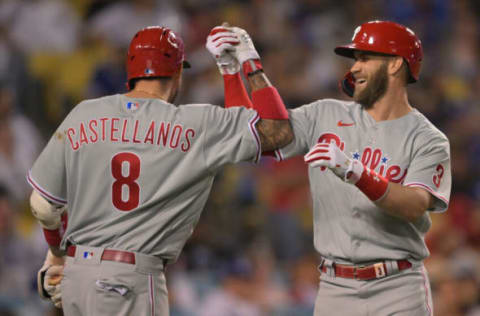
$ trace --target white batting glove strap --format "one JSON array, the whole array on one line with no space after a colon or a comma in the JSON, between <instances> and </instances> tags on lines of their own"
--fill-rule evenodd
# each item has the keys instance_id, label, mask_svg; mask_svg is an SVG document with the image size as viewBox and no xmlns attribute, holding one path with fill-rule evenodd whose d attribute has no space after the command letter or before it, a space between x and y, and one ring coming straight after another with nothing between
<instances>
[{"instance_id":1,"label":"white batting glove strap","mask_svg":"<svg viewBox=\"0 0 480 316\"><path fill-rule=\"evenodd\" d=\"M49 295L45 288L44 287L44 279L46 272L51 265L44 264L37 274L37 291L41 298L46 300L50 299Z\"/></svg>"},{"instance_id":2,"label":"white batting glove strap","mask_svg":"<svg viewBox=\"0 0 480 316\"><path fill-rule=\"evenodd\" d=\"M249 34L245 30L238 27L228 27L226 28L238 35L239 43L236 47L235 54L237 59L241 65L248 60L253 59L260 59L260 57L254 46L253 42Z\"/></svg>"},{"instance_id":3,"label":"white batting glove strap","mask_svg":"<svg viewBox=\"0 0 480 316\"><path fill-rule=\"evenodd\" d=\"M360 179L365 168L365 167L361 162L353 159L347 170L345 176L345 181L352 184L356 184Z\"/></svg>"},{"instance_id":4,"label":"white batting glove strap","mask_svg":"<svg viewBox=\"0 0 480 316\"><path fill-rule=\"evenodd\" d=\"M227 74L234 74L240 71L241 67L235 56L234 57L235 46L239 44L240 40L238 39L238 35L233 32L228 30L224 27L220 27L216 26L218 27L213 28L210 34L207 38L206 47L213 56L222 75Z\"/></svg>"},{"instance_id":5,"label":"white batting glove strap","mask_svg":"<svg viewBox=\"0 0 480 316\"><path fill-rule=\"evenodd\" d=\"M330 143L319 143L314 146L304 157L305 162L314 167L326 167L330 169L339 177L343 180L346 181L347 176L353 162L334 142Z\"/></svg>"}]
</instances>

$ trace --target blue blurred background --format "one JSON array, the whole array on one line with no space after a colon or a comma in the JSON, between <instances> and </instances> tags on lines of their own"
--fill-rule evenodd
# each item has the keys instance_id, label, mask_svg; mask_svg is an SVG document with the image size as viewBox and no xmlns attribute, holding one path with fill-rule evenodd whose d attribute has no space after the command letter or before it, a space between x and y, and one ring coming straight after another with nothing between
<instances>
[{"instance_id":1,"label":"blue blurred background","mask_svg":"<svg viewBox=\"0 0 480 316\"><path fill-rule=\"evenodd\" d=\"M38 299L35 288L36 272L42 264L47 247L39 227L29 212L28 197L31 191L25 180L26 173L52 133L70 110L81 100L125 91L124 60L128 43L137 30L148 25L163 25L171 27L185 39L187 58L194 67L184 73L183 89L177 103L202 103L223 104L223 83L212 58L203 46L211 28L225 21L246 29L251 35L261 55L265 70L289 107L293 108L321 98L345 98L337 89L337 82L349 67L351 61L334 55L333 47L349 42L356 26L369 20L384 19L402 23L413 29L422 40L425 54L420 81L409 88L410 103L422 112L449 137L451 144L453 186L449 212L432 216L434 225L426 237L432 256L425 262L431 279L436 316L480 316L480 63L480 0L343 0L262 0L240 1L203 0L147 0L125 1L91 0L2 0L0 4L0 315L62 315L52 305ZM202 218L177 263L168 268L167 277L170 292L172 316L201 315L312 315L318 281L317 258L313 249L311 204L305 163L299 158L278 164L266 159L257 167L246 164L226 167L218 177Z\"/></svg>"}]
</instances>

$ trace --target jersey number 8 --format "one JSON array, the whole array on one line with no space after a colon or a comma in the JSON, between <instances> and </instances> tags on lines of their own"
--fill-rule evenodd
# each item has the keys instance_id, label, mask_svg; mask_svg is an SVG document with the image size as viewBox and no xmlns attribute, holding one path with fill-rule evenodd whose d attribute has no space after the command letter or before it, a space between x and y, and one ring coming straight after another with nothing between
<instances>
[{"instance_id":1,"label":"jersey number 8","mask_svg":"<svg viewBox=\"0 0 480 316\"><path fill-rule=\"evenodd\" d=\"M115 155L111 161L111 169L112 175L115 180L112 185L112 203L118 210L125 211L129 211L135 209L139 204L140 187L136 181L139 177L140 173L140 159L136 154L129 152L123 152ZM122 190L124 186L128 186L128 198L125 200L122 195ZM124 163L128 169L127 176L125 176L121 169L124 169Z\"/></svg>"}]
</instances>

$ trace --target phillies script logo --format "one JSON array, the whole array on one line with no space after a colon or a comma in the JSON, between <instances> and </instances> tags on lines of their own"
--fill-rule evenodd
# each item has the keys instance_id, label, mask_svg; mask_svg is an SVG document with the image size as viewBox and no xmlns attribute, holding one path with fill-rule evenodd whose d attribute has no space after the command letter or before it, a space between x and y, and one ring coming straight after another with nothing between
<instances>
[{"instance_id":1,"label":"phillies script logo","mask_svg":"<svg viewBox=\"0 0 480 316\"><path fill-rule=\"evenodd\" d=\"M385 153L379 148L365 147L361 153L357 151L350 154L352 159L361 161L364 165L372 170L375 170L379 174L386 178L390 181L396 183L403 183L407 173L408 168L403 169L398 165L389 165L389 159ZM345 147L345 143L341 140L339 136L333 133L323 133L318 139L317 143L331 143L333 140L339 148L343 151ZM326 170L323 166L320 170Z\"/></svg>"}]
</instances>

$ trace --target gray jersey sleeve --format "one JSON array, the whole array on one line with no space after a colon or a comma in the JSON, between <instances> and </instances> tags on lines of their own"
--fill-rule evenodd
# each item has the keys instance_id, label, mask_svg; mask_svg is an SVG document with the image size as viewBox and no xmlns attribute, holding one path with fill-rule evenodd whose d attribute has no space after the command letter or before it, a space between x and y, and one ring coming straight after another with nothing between
<instances>
[{"instance_id":1,"label":"gray jersey sleeve","mask_svg":"<svg viewBox=\"0 0 480 316\"><path fill-rule=\"evenodd\" d=\"M256 111L247 109L243 107L234 107L226 109L215 106L208 106L203 113L203 126L205 126L205 130L203 142L203 152L207 167L210 171L215 172L218 168L223 166L227 163L235 163L250 160L256 163L260 157L261 149L260 139L255 126L260 119Z\"/></svg>"},{"instance_id":2,"label":"gray jersey sleeve","mask_svg":"<svg viewBox=\"0 0 480 316\"><path fill-rule=\"evenodd\" d=\"M451 186L451 177L450 154L449 143L447 137L438 136L426 137L423 142L415 152L407 173L404 183L405 186L422 187L432 194L435 198L435 203L434 208L430 211L443 212L448 208Z\"/></svg>"},{"instance_id":3,"label":"gray jersey sleeve","mask_svg":"<svg viewBox=\"0 0 480 316\"><path fill-rule=\"evenodd\" d=\"M314 134L316 122L315 118L321 118L323 113L319 113L321 109L321 101L317 101L307 105L305 105L289 111L289 118L293 129L294 137L293 141L288 145L280 149L275 151L276 159L279 160L284 160L295 156L302 155L308 152L309 148L313 145L312 142L314 139Z\"/></svg>"},{"instance_id":4,"label":"gray jersey sleeve","mask_svg":"<svg viewBox=\"0 0 480 316\"><path fill-rule=\"evenodd\" d=\"M27 175L27 180L31 186L46 198L52 202L63 205L67 203L66 182L65 146L66 140L66 134L63 127L63 122L53 135Z\"/></svg>"}]
</instances>

